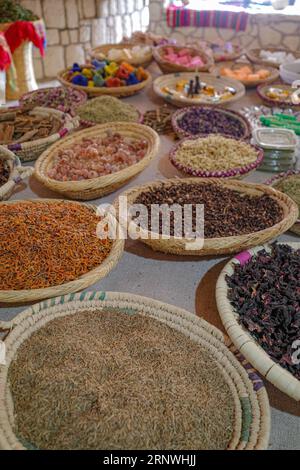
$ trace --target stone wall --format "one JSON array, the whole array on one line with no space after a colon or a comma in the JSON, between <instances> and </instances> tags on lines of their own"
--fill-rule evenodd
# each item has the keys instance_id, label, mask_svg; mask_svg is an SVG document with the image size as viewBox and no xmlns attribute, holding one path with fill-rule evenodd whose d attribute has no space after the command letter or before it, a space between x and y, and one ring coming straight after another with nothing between
<instances>
[{"instance_id":1,"label":"stone wall","mask_svg":"<svg viewBox=\"0 0 300 470\"><path fill-rule=\"evenodd\" d=\"M134 30L147 30L149 22L149 0L21 0L22 4L44 19L47 31L47 40L48 44L45 59L41 59L38 51L34 50L34 66L37 79L53 78L59 70L64 69L75 61L84 62L89 50L95 46L110 42L114 43L120 41L124 35L130 36Z\"/></svg>"},{"instance_id":2,"label":"stone wall","mask_svg":"<svg viewBox=\"0 0 300 470\"><path fill-rule=\"evenodd\" d=\"M234 40L239 43L245 48L263 48L269 46L280 46L296 50L300 50L300 7L294 10L299 14L293 15L286 15L284 12L280 14L275 12L271 14L257 13L250 13L246 32L236 32L233 30L221 28L219 29L206 27L204 28L187 27L171 28L167 26L164 4L163 0L151 0L149 9L150 17L150 23L149 28L152 32L172 37L182 43L195 43L195 41L213 41L222 40L229 41Z\"/></svg>"}]
</instances>

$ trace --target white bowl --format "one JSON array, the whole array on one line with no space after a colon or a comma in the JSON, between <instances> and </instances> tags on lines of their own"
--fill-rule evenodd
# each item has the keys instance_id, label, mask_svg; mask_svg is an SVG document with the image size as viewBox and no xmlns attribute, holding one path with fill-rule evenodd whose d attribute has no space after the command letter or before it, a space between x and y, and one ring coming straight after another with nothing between
<instances>
[{"instance_id":1,"label":"white bowl","mask_svg":"<svg viewBox=\"0 0 300 470\"><path fill-rule=\"evenodd\" d=\"M282 64L280 67L280 76L283 81L289 84L291 84L295 81L300 79L300 61L296 61L291 63L286 64Z\"/></svg>"}]
</instances>

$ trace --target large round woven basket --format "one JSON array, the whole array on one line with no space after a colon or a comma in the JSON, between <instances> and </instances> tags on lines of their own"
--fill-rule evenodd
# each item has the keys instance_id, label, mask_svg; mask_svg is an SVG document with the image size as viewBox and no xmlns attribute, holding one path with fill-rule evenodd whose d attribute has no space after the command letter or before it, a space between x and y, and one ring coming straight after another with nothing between
<instances>
[{"instance_id":1,"label":"large round woven basket","mask_svg":"<svg viewBox=\"0 0 300 470\"><path fill-rule=\"evenodd\" d=\"M114 87L91 87L75 85L67 80L66 77L71 69L71 66L69 68L58 73L57 78L63 86L69 87L86 92L90 97L102 96L103 95L108 95L121 98L134 95L142 90L151 83L151 76L149 72L145 71L147 78L141 82L135 85ZM94 68L89 65L85 65L84 68Z\"/></svg>"},{"instance_id":2,"label":"large round woven basket","mask_svg":"<svg viewBox=\"0 0 300 470\"><path fill-rule=\"evenodd\" d=\"M108 52L112 49L130 49L135 46L130 44L121 42L117 44L105 44L92 49L90 55L93 59L102 60L107 57ZM145 56L143 60L135 60L128 57L125 61L134 66L141 66L145 68L149 66L152 61L152 47L149 51ZM114 62L120 63L124 61L124 60L119 61L114 59Z\"/></svg>"},{"instance_id":3,"label":"large round woven basket","mask_svg":"<svg viewBox=\"0 0 300 470\"><path fill-rule=\"evenodd\" d=\"M163 181L154 181L150 183L127 190L121 195L127 197L128 213L130 207L141 193L163 186L168 187L179 185L183 183L202 184L211 184L241 192L242 194L255 195L268 195L278 203L283 211L283 215L282 220L273 226L260 231L238 236L232 236L220 238L205 238L202 244L203 240L193 240L171 236L167 238L157 233L151 232L146 229L138 227L133 220L127 219L127 214L119 213L119 220L123 226L128 227L130 223L130 228L140 241L150 246L153 250L172 254L188 256L203 256L236 253L240 251L266 242L278 236L286 231L294 224L298 217L298 207L288 196L267 186L258 184L241 182L236 180L217 178L174 178ZM118 214L119 210L119 203L118 197L114 203ZM191 241L195 246L190 245Z\"/></svg>"},{"instance_id":4,"label":"large round woven basket","mask_svg":"<svg viewBox=\"0 0 300 470\"><path fill-rule=\"evenodd\" d=\"M294 110L294 108L298 110L300 109L300 104L297 104L293 103L289 95L289 99L286 100L276 99L269 98L266 93L270 87L270 85L268 84L262 84L258 86L256 90L259 97L264 101L265 105L272 107L293 108ZM271 84L272 87L277 87L283 90L286 90L290 92L296 91L289 85L285 84L276 82L276 83Z\"/></svg>"},{"instance_id":5,"label":"large round woven basket","mask_svg":"<svg viewBox=\"0 0 300 470\"><path fill-rule=\"evenodd\" d=\"M258 48L256 49L252 49L248 51L246 51L246 55L249 60L254 63L257 64L264 66L269 66L279 68L281 64L261 58L260 55L261 50L262 49ZM297 61L300 57L300 52L279 47L268 47L263 49L266 50L272 53L282 51L280 52L291 53L295 58Z\"/></svg>"},{"instance_id":6,"label":"large round woven basket","mask_svg":"<svg viewBox=\"0 0 300 470\"><path fill-rule=\"evenodd\" d=\"M217 44L215 44L211 42L207 41L202 45L206 48L209 48L213 57L215 62L233 61L237 59L243 54L243 50L241 46L237 44L232 44L232 52L225 51L221 52L217 52L212 48Z\"/></svg>"},{"instance_id":7,"label":"large round woven basket","mask_svg":"<svg viewBox=\"0 0 300 470\"><path fill-rule=\"evenodd\" d=\"M5 146L19 157L21 161L26 162L35 160L47 148L57 141L64 137L70 132L79 126L79 120L76 118L71 118L71 116L55 109L39 107L35 107L29 112L34 115L45 117L53 117L60 122L60 129L55 133L47 137L21 143L11 143ZM7 113L11 110L23 108L15 107L13 108L7 108Z\"/></svg>"},{"instance_id":8,"label":"large round woven basket","mask_svg":"<svg viewBox=\"0 0 300 470\"><path fill-rule=\"evenodd\" d=\"M156 94L167 101L167 102L179 107L187 106L191 105L214 104L215 106L219 105L226 106L238 100L244 96L245 92L245 88L243 84L236 80L223 77L219 78L215 77L213 74L203 73L198 74L200 80L215 88L218 91L223 91L225 87L233 87L237 92L229 98L221 102L213 103L203 97L199 99L194 98L172 93L166 90L175 90L177 81L184 80L190 81L191 79L195 79L195 73L190 72L188 73L177 73L164 75L157 78L153 84L153 88Z\"/></svg>"},{"instance_id":9,"label":"large round woven basket","mask_svg":"<svg viewBox=\"0 0 300 470\"><path fill-rule=\"evenodd\" d=\"M0 145L0 158L4 163L9 172L9 176L7 182L0 186L0 201L8 199L11 195L15 187L19 184L25 179L33 174L34 169L31 167L22 167L21 163L19 159L16 155L6 148Z\"/></svg>"},{"instance_id":10,"label":"large round woven basket","mask_svg":"<svg viewBox=\"0 0 300 470\"><path fill-rule=\"evenodd\" d=\"M58 295L63 295L80 291L92 285L103 278L115 267L122 256L124 247L124 240L120 238L113 241L111 250L109 254L105 259L98 267L72 281L67 282L63 284L46 288L15 290L0 290L0 302L11 303L17 303L32 302L54 297ZM53 204L59 202L68 203L68 201L53 199L31 199L30 202L35 203L42 203ZM19 200L0 203L0 211L3 204L27 203L29 200ZM85 204L96 216L97 207L89 204ZM74 202L72 203L82 204L78 202Z\"/></svg>"},{"instance_id":11,"label":"large round woven basket","mask_svg":"<svg viewBox=\"0 0 300 470\"><path fill-rule=\"evenodd\" d=\"M249 80L246 79L240 80L246 88L252 88L257 86L261 84L266 84L271 83L278 79L279 75L279 70L273 67L265 66L263 70L267 70L270 74L269 76L263 79L259 79ZM221 63L214 67L213 72L216 76L227 77L222 72L222 68L228 68L234 71L239 69L245 65L249 65L249 63L241 62L237 62L227 61ZM250 68L252 69L254 73L263 68L257 64L257 65L250 64Z\"/></svg>"},{"instance_id":12,"label":"large round woven basket","mask_svg":"<svg viewBox=\"0 0 300 470\"><path fill-rule=\"evenodd\" d=\"M255 340L246 329L239 324L238 320L239 314L233 308L228 298L228 286L226 282L226 275L232 275L234 271L234 266L243 264L247 260L251 259L256 253L264 248L268 251L271 251L268 245L258 246L245 252L241 253L228 262L222 271L217 282L216 291L216 297L219 313L224 326L233 343L240 351L251 363L255 369L280 390L288 395L295 400L300 401L300 381L288 371L273 361L270 357ZM300 243L287 243L295 249L300 247Z\"/></svg>"},{"instance_id":13,"label":"large round woven basket","mask_svg":"<svg viewBox=\"0 0 300 470\"><path fill-rule=\"evenodd\" d=\"M219 113L220 117L227 116L236 120L242 125L243 129L243 133L240 138L243 139L249 139L251 135L251 127L249 122L246 117L239 113L230 109L226 109L212 105L208 104L204 104L199 106L191 106L184 108L179 109L173 113L172 118L172 126L176 134L179 138L192 137L195 135L183 129L178 125L178 121L187 113L191 112L192 110L200 108L204 110L211 110L213 109L215 113Z\"/></svg>"},{"instance_id":14,"label":"large round woven basket","mask_svg":"<svg viewBox=\"0 0 300 470\"><path fill-rule=\"evenodd\" d=\"M153 52L153 56L156 62L163 73L190 72L208 72L213 65L213 61L212 57L205 53L204 49L188 46L182 46L164 45L154 47ZM174 63L167 60L163 57L167 48L171 48L177 52L183 49L188 51L192 57L199 56L203 60L204 64L201 66L195 67L197 66L189 67L185 66Z\"/></svg>"},{"instance_id":15,"label":"large round woven basket","mask_svg":"<svg viewBox=\"0 0 300 470\"><path fill-rule=\"evenodd\" d=\"M35 165L35 177L43 184L50 189L72 199L89 200L99 198L116 190L142 171L151 161L156 156L159 146L159 137L157 133L149 127L141 124L120 122L114 122L110 123L97 125L68 137L61 142L56 143L44 152L37 161ZM116 132L120 133L123 137L136 140L141 139L146 141L148 145L147 152L143 159L137 163L117 172L96 178L78 181L58 181L53 179L48 176L48 171L52 168L54 160L58 152L80 142L85 138L98 138L105 137L108 131Z\"/></svg>"},{"instance_id":16,"label":"large round woven basket","mask_svg":"<svg viewBox=\"0 0 300 470\"><path fill-rule=\"evenodd\" d=\"M288 172L282 173L281 173L266 181L265 184L269 185L273 187L278 183L288 177L294 175L300 175L300 170L289 170ZM294 233L300 236L300 216L295 223L289 230Z\"/></svg>"},{"instance_id":17,"label":"large round woven basket","mask_svg":"<svg viewBox=\"0 0 300 470\"><path fill-rule=\"evenodd\" d=\"M262 381L245 359L234 350L228 341L218 329L196 316L182 309L151 299L135 295L115 292L88 292L60 297L34 305L23 312L10 322L0 322L0 329L10 331L5 339L6 353L6 365L0 365L0 449L25 449L24 444L18 438L16 432L13 399L8 378L8 369L15 358L22 343L36 331L55 318L74 315L83 310L87 313L107 308L117 308L124 314L140 314L151 317L188 337L192 341L199 345L206 351L213 362L217 364L219 369L235 396L236 411L231 440L227 449L264 449L268 446L270 427L270 412L268 398Z\"/></svg>"}]
</instances>

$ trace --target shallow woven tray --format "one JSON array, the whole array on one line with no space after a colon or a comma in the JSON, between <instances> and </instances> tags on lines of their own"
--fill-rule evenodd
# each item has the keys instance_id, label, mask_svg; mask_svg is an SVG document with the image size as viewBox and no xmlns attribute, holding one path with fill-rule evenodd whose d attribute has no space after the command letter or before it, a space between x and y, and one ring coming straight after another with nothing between
<instances>
[{"instance_id":1,"label":"shallow woven tray","mask_svg":"<svg viewBox=\"0 0 300 470\"><path fill-rule=\"evenodd\" d=\"M189 256L203 256L236 253L240 251L266 242L278 236L288 230L294 223L298 217L298 207L288 196L267 186L253 183L240 182L236 180L216 178L186 178L182 179L176 178L160 181L154 181L150 183L127 190L121 195L127 197L128 208L136 199L140 193L150 190L162 184L166 186L171 186L184 183L203 184L212 184L252 195L261 195L266 194L272 197L283 208L283 219L278 223L273 226L260 231L238 236L233 236L218 238L208 238L204 240L204 244L202 248L186 249L186 245L190 240L185 238L181 239L172 236L168 239L163 239L161 235L151 233L146 229L140 229L138 239L149 246L154 250L166 253ZM120 221L123 226L129 221L122 220L124 214L121 214ZM118 213L118 209L119 203L117 198L114 203ZM132 220L131 227L136 227L135 234L139 230Z\"/></svg>"},{"instance_id":2,"label":"shallow woven tray","mask_svg":"<svg viewBox=\"0 0 300 470\"><path fill-rule=\"evenodd\" d=\"M281 64L277 64L271 61L269 61L265 59L261 59L260 56L261 48L255 48L257 49L252 49L248 51L246 51L246 55L249 60L254 63L257 64L279 68ZM294 55L295 59L296 60L300 58L300 51L296 51L283 48L279 47L267 47L262 49L265 50L272 52L282 51L287 53L291 53Z\"/></svg>"},{"instance_id":3,"label":"shallow woven tray","mask_svg":"<svg viewBox=\"0 0 300 470\"><path fill-rule=\"evenodd\" d=\"M246 329L238 323L238 313L234 310L227 297L228 287L225 278L226 274L230 276L234 271L233 266L237 264L242 264L259 251L264 248L270 251L268 244L263 246L259 246L238 255L228 262L222 271L218 279L216 287L216 297L219 313L224 326L233 343L253 366L256 369L270 382L283 392L297 401L300 401L300 381L295 378L291 373L272 360L269 356L254 339ZM300 248L300 243L285 243L295 248Z\"/></svg>"},{"instance_id":4,"label":"shallow woven tray","mask_svg":"<svg viewBox=\"0 0 300 470\"><path fill-rule=\"evenodd\" d=\"M141 124L121 122L113 122L94 126L81 131L52 146L43 153L37 161L35 165L35 177L43 184L51 190L58 192L71 199L89 200L99 198L116 190L122 186L146 167L157 154L159 146L159 137L157 133L149 127ZM135 139L145 139L148 143L148 149L144 158L137 163L114 173L96 178L78 181L57 181L47 176L48 172L53 167L53 160L56 156L58 151L67 148L73 144L80 142L83 138L98 137L105 136L108 130L120 133L124 137Z\"/></svg>"},{"instance_id":5,"label":"shallow woven tray","mask_svg":"<svg viewBox=\"0 0 300 470\"><path fill-rule=\"evenodd\" d=\"M39 94L45 93L45 94L50 90L57 88L58 87L50 87L46 88L40 88L40 89L29 92L23 95L19 100L20 105L23 106L30 104L30 99L36 95L41 95ZM78 102L72 106L72 113L70 114L74 115L75 111L75 109L79 106L83 104L87 101L87 94L84 92L80 90L74 90L72 91L76 94L78 98ZM65 108L59 110L63 112L68 112L65 107L64 106L64 101L61 101L61 106ZM44 107L44 105L42 101L38 106L40 106ZM65 88L68 93L69 89Z\"/></svg>"},{"instance_id":6,"label":"shallow woven tray","mask_svg":"<svg viewBox=\"0 0 300 470\"><path fill-rule=\"evenodd\" d=\"M235 424L228 449L264 449L268 446L270 427L270 412L268 398L262 381L242 356L236 353L228 341L218 329L192 314L182 309L151 299L135 295L115 292L89 292L60 297L41 303L27 309L18 315L10 322L0 322L0 328L10 330L5 340L6 350L6 365L0 365L0 449L26 449L18 439L14 431L14 421L13 402L8 381L8 369L23 342L39 329L55 318L68 315L73 315L80 311L92 310L112 307L121 309L124 314L140 313L153 318L180 332L204 348L213 360L218 364L223 375L235 396L236 412ZM231 346L232 352L227 348Z\"/></svg>"},{"instance_id":7,"label":"shallow woven tray","mask_svg":"<svg viewBox=\"0 0 300 470\"><path fill-rule=\"evenodd\" d=\"M94 97L104 95L108 95L118 97L124 97L133 95L139 92L152 82L151 76L149 72L145 71L147 78L141 82L135 85L115 87L91 87L75 85L64 78L66 73L73 67L70 67L58 73L57 78L63 86L70 87L79 90L83 91L89 95L89 97ZM84 67L87 68L92 68L94 67L85 64Z\"/></svg>"},{"instance_id":8,"label":"shallow woven tray","mask_svg":"<svg viewBox=\"0 0 300 470\"><path fill-rule=\"evenodd\" d=\"M264 66L266 67L262 67L270 72L270 76L264 79L252 80L239 80L246 88L250 88L255 87L261 84L266 84L271 83L278 79L279 75L279 70L276 68L268 66ZM221 74L221 70L224 66L234 70L241 68L243 65L250 65L242 61L237 63L230 61L221 63L214 67L213 73L217 76L226 77ZM254 72L260 70L262 66L250 64L251 69L252 68Z\"/></svg>"},{"instance_id":9,"label":"shallow woven tray","mask_svg":"<svg viewBox=\"0 0 300 470\"><path fill-rule=\"evenodd\" d=\"M267 180L265 184L272 186L272 187L281 180L285 179L287 177L294 175L300 175L300 170L290 170L284 173L281 173L268 180ZM294 225L289 229L291 232L295 233L300 236L300 218L298 218Z\"/></svg>"},{"instance_id":10,"label":"shallow woven tray","mask_svg":"<svg viewBox=\"0 0 300 470\"><path fill-rule=\"evenodd\" d=\"M96 47L91 50L90 54L91 58L99 60L103 59L102 54L106 59L108 52L112 49L130 49L135 46L132 44L122 42L117 44L107 44ZM120 63L125 61L129 63L134 66L141 66L145 68L151 64L153 58L152 51L152 47L148 54L145 54L144 60L140 61L134 60L114 60L114 62Z\"/></svg>"},{"instance_id":11,"label":"shallow woven tray","mask_svg":"<svg viewBox=\"0 0 300 470\"><path fill-rule=\"evenodd\" d=\"M176 135L180 138L188 137L192 137L196 135L182 129L178 124L178 120L182 118L184 114L200 107L203 109L212 109L216 112L230 116L240 121L244 128L244 133L241 137L241 139L249 139L251 135L252 129L251 131L251 126L247 118L243 115L235 111L218 107L208 104L205 104L197 106L191 106L184 108L182 108L174 112L172 116L172 126Z\"/></svg>"},{"instance_id":12,"label":"shallow woven tray","mask_svg":"<svg viewBox=\"0 0 300 470\"><path fill-rule=\"evenodd\" d=\"M182 143L188 141L196 140L200 138L205 138L208 136L204 134L200 134L195 136L185 138L178 142L169 153L169 158L171 163L175 167L180 171L188 175L197 177L208 178L231 178L238 179L247 176L255 170L259 166L263 159L264 154L262 149L249 143L249 147L251 147L256 150L257 155L257 159L253 162L246 165L242 167L235 167L228 170L214 170L210 171L201 169L201 164L200 159L198 169L193 168L183 164L177 161L176 156L178 150ZM239 140L237 139L230 138L234 140Z\"/></svg>"},{"instance_id":13,"label":"shallow woven tray","mask_svg":"<svg viewBox=\"0 0 300 470\"><path fill-rule=\"evenodd\" d=\"M163 87L169 87L170 89L174 89L177 82L182 79L190 80L195 78L195 73L190 72L188 73L175 73L161 76L156 79L153 84L153 88L156 94L168 102L178 107L190 105L214 104L203 99L200 101L195 101L195 99L186 97L181 98L163 91ZM227 86L234 87L236 91L236 94L226 100L215 104L215 106L225 106L238 100L244 96L245 92L245 88L243 84L236 80L223 77L222 78L218 78L211 74L207 73L198 73L201 82L203 81L210 85L214 86L217 90L221 90Z\"/></svg>"},{"instance_id":14,"label":"shallow woven tray","mask_svg":"<svg viewBox=\"0 0 300 470\"><path fill-rule=\"evenodd\" d=\"M70 115L54 109L42 107L36 107L32 109L32 113L45 117L52 116L61 121L61 127L59 131L47 137L26 142L20 143L11 143L5 146L19 157L21 161L27 162L37 159L39 155L51 145L65 136L79 126L79 122L76 118L72 118ZM21 107L14 107L12 108L6 108L7 111L19 109Z\"/></svg>"},{"instance_id":15,"label":"shallow woven tray","mask_svg":"<svg viewBox=\"0 0 300 470\"><path fill-rule=\"evenodd\" d=\"M210 48L212 54L215 62L232 61L237 59L243 54L243 50L242 49L239 45L235 44L232 45L234 50L232 53L229 53L224 51L224 53L215 53L211 47L213 43L209 42L206 42L207 47Z\"/></svg>"},{"instance_id":16,"label":"shallow woven tray","mask_svg":"<svg viewBox=\"0 0 300 470\"><path fill-rule=\"evenodd\" d=\"M6 148L0 145L0 160L5 161L9 171L9 177L6 183L0 186L0 201L8 199L11 195L15 187L19 184L25 179L33 174L34 169L31 167L22 167L21 163L19 159L16 155Z\"/></svg>"},{"instance_id":17,"label":"shallow woven tray","mask_svg":"<svg viewBox=\"0 0 300 470\"><path fill-rule=\"evenodd\" d=\"M111 251L105 260L96 268L72 281L70 281L60 285L44 288L17 290L0 290L0 302L11 303L20 303L37 301L57 296L58 295L63 295L80 291L92 285L103 278L115 267L122 256L124 248L124 240L120 239L113 240ZM21 200L5 202L0 203L0 211L3 204L27 203L29 201L33 203L52 203L63 202L67 204L69 202L56 199L30 199L28 200ZM96 214L97 207L89 204L84 205Z\"/></svg>"},{"instance_id":18,"label":"shallow woven tray","mask_svg":"<svg viewBox=\"0 0 300 470\"><path fill-rule=\"evenodd\" d=\"M300 109L300 104L295 104L290 100L285 101L283 100L277 100L269 98L265 93L270 86L279 87L282 89L285 89L295 91L295 90L291 88L291 85L279 83L277 81L276 83L259 85L257 88L257 92L258 96L262 99L267 106L276 107L291 108Z\"/></svg>"},{"instance_id":19,"label":"shallow woven tray","mask_svg":"<svg viewBox=\"0 0 300 470\"><path fill-rule=\"evenodd\" d=\"M203 49L199 47L168 45L162 45L154 48L153 51L153 56L156 62L163 73L189 72L205 72L209 71L213 64L213 60L212 57L205 53ZM164 59L163 56L165 49L170 47L176 50L176 53L182 49L188 49L192 57L199 56L203 59L204 65L196 67L189 67L170 62Z\"/></svg>"}]
</instances>

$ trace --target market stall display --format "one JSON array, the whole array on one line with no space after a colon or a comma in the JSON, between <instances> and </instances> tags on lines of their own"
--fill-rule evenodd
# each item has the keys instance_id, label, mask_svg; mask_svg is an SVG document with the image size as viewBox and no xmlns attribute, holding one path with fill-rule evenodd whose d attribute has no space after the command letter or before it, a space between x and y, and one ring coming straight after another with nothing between
<instances>
[{"instance_id":1,"label":"market stall display","mask_svg":"<svg viewBox=\"0 0 300 470\"><path fill-rule=\"evenodd\" d=\"M245 94L245 88L243 84L237 80L224 77L219 78L207 73L175 73L161 76L154 80L153 86L155 93L169 103L180 107L190 105L205 104L226 105L238 100Z\"/></svg>"},{"instance_id":2,"label":"market stall display","mask_svg":"<svg viewBox=\"0 0 300 470\"><path fill-rule=\"evenodd\" d=\"M0 110L0 144L5 146L12 151L23 161L30 161L34 160L48 147L65 136L79 125L78 120L70 118L71 116L60 111L49 108L37 107L28 109L21 107L11 107Z\"/></svg>"},{"instance_id":3,"label":"market stall display","mask_svg":"<svg viewBox=\"0 0 300 470\"><path fill-rule=\"evenodd\" d=\"M300 401L300 365L292 362L293 348L294 341L298 339L297 312L299 308L299 288L300 250L300 243L281 243L276 244L260 246L239 254L228 263L223 270L218 280L216 291L218 309L223 323L234 344L241 352L264 377L285 393L297 401ZM283 270L287 275L282 275Z\"/></svg>"},{"instance_id":4,"label":"market stall display","mask_svg":"<svg viewBox=\"0 0 300 470\"><path fill-rule=\"evenodd\" d=\"M100 96L90 100L77 108L77 115L79 116L81 124L85 127L89 127L96 124L101 124L118 121L131 122L138 122L142 120L142 117L139 111L133 106L112 96Z\"/></svg>"},{"instance_id":5,"label":"market stall display","mask_svg":"<svg viewBox=\"0 0 300 470\"><path fill-rule=\"evenodd\" d=\"M16 186L23 182L23 180L32 175L34 170L32 167L22 167L21 163L18 157L4 146L0 146L0 201L8 199Z\"/></svg>"},{"instance_id":6,"label":"market stall display","mask_svg":"<svg viewBox=\"0 0 300 470\"><path fill-rule=\"evenodd\" d=\"M271 47L264 49L252 49L246 52L247 58L253 63L258 64L264 66L271 66L279 68L281 64L290 63L300 58L300 52L296 51L293 51L279 47Z\"/></svg>"},{"instance_id":7,"label":"market stall display","mask_svg":"<svg viewBox=\"0 0 300 470\"><path fill-rule=\"evenodd\" d=\"M124 241L120 239L113 240L108 237L102 238L98 237L96 229L102 218L96 214L96 207L89 205L53 199L34 199L30 200L20 200L0 203L0 250L2 260L0 270L0 302L11 303L35 301L81 290L91 285L108 274L122 256Z\"/></svg>"},{"instance_id":8,"label":"market stall display","mask_svg":"<svg viewBox=\"0 0 300 470\"><path fill-rule=\"evenodd\" d=\"M298 218L298 209L296 203L286 195L264 185L240 182L234 180L218 178L186 178L182 180L176 178L163 181L156 181L127 190L121 195L127 197L128 209L128 216L120 214L120 223L130 228L138 239L156 251L189 256L201 256L232 253L266 242L289 229ZM194 207L187 231L184 222L184 212L182 224L176 223L177 219L174 214L171 223L164 224L164 219L159 217L159 223L148 216L152 204L164 204L170 207L174 204L183 207L186 203ZM131 206L136 204L144 204L149 211L147 215L142 213L139 217L131 213ZM201 216L196 210L196 205L204 205L205 224L203 228ZM118 210L118 199L117 198L115 205Z\"/></svg>"},{"instance_id":9,"label":"market stall display","mask_svg":"<svg viewBox=\"0 0 300 470\"><path fill-rule=\"evenodd\" d=\"M273 82L278 79L279 75L279 71L275 68L269 67L263 67L258 65L254 65L241 62L224 62L214 68L214 72L222 77L226 77L235 79L240 81L244 86L249 88L257 86L263 83L269 83Z\"/></svg>"},{"instance_id":10,"label":"market stall display","mask_svg":"<svg viewBox=\"0 0 300 470\"><path fill-rule=\"evenodd\" d=\"M267 106L277 106L285 108L285 107L292 108L296 108L300 106L292 102L291 95L295 90L289 85L279 83L275 83L270 85L266 84L262 84L257 87L257 92L260 98L265 102Z\"/></svg>"},{"instance_id":11,"label":"market stall display","mask_svg":"<svg viewBox=\"0 0 300 470\"><path fill-rule=\"evenodd\" d=\"M60 193L67 197L74 199L88 200L103 196L116 190L144 169L157 154L159 146L159 136L150 128L141 124L120 122L98 125L79 132L54 145L42 154L35 166L35 177L43 184L50 189Z\"/></svg>"},{"instance_id":12,"label":"market stall display","mask_svg":"<svg viewBox=\"0 0 300 470\"><path fill-rule=\"evenodd\" d=\"M126 62L136 67L141 66L145 68L151 64L152 60L152 47L148 45L139 44L135 45L130 45L127 43L119 43L117 44L108 44L102 45L92 49L90 54L92 58L100 61L104 60L113 61L120 64L123 62Z\"/></svg>"},{"instance_id":13,"label":"market stall display","mask_svg":"<svg viewBox=\"0 0 300 470\"><path fill-rule=\"evenodd\" d=\"M213 64L213 61L211 57L205 53L204 49L189 46L165 45L161 45L153 49L153 56L156 62L163 73L190 72L207 72Z\"/></svg>"},{"instance_id":14,"label":"market stall display","mask_svg":"<svg viewBox=\"0 0 300 470\"><path fill-rule=\"evenodd\" d=\"M57 78L62 84L62 85L86 92L91 97L103 95L109 95L117 97L123 97L130 96L141 91L152 81L149 72L140 67L136 68L125 62L119 65L115 62L103 61L94 61L90 64L79 65L75 63L72 67L58 73Z\"/></svg>"},{"instance_id":15,"label":"market stall display","mask_svg":"<svg viewBox=\"0 0 300 470\"><path fill-rule=\"evenodd\" d=\"M5 341L8 356L6 366L0 366L0 400L2 412L0 418L0 447L7 449L50 448L71 449L108 449L116 447L123 449L165 448L178 449L265 449L269 439L270 415L268 400L263 383L249 364L229 350L223 334L213 326L184 310L149 298L116 292L88 292L75 295L61 297L35 305L24 312L13 322L0 322L0 327L10 329ZM40 362L39 355L41 347L47 351L47 357ZM95 392L104 406L94 407ZM38 380L27 380L29 368L31 377L39 377ZM152 353L145 356L145 348L151 348ZM57 413L57 408L65 410L61 415ZM128 368L134 372L128 378ZM36 400L28 400L33 394ZM118 348L113 347L118 340ZM74 353L78 360L74 362ZM82 360L86 365L82 369ZM111 394L112 381L114 390Z\"/></svg>"},{"instance_id":16,"label":"market stall display","mask_svg":"<svg viewBox=\"0 0 300 470\"><path fill-rule=\"evenodd\" d=\"M263 152L257 147L255 147L246 142L217 134L200 135L183 139L171 150L169 157L172 164L180 171L191 176L221 178L240 178L244 177L256 169L262 161L263 157Z\"/></svg>"}]
</instances>

